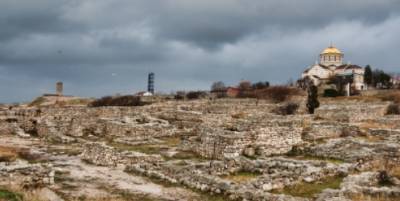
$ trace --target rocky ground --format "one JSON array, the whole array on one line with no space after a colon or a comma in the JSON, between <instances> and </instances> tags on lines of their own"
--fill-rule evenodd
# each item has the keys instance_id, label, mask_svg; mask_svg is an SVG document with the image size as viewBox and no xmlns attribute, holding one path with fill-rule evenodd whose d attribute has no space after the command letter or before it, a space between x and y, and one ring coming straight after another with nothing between
<instances>
[{"instance_id":1,"label":"rocky ground","mask_svg":"<svg viewBox=\"0 0 400 201\"><path fill-rule=\"evenodd\" d=\"M248 99L218 99L220 100L162 101L140 107L113 107L91 108L83 106L65 107L17 107L0 109L0 200L166 200L279 200L283 201L312 200L325 201L400 200L400 165L400 116L386 114L391 102L355 100L321 100L321 106L314 115L306 114L303 106L293 115L277 115L275 109L283 105ZM304 104L301 99L297 99L298 104Z\"/></svg>"}]
</instances>

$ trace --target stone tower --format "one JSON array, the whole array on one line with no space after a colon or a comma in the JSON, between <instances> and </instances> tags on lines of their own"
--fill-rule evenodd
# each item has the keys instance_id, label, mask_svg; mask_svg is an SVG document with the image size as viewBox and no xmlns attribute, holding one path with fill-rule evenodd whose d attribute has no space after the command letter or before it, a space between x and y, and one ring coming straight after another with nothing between
<instances>
[{"instance_id":1,"label":"stone tower","mask_svg":"<svg viewBox=\"0 0 400 201\"><path fill-rule=\"evenodd\" d=\"M148 78L148 92L152 93L153 95L154 93L154 82L155 74L153 73L149 73Z\"/></svg>"},{"instance_id":2,"label":"stone tower","mask_svg":"<svg viewBox=\"0 0 400 201\"><path fill-rule=\"evenodd\" d=\"M57 82L56 85L56 95L59 96L63 96L63 83L61 82Z\"/></svg>"}]
</instances>

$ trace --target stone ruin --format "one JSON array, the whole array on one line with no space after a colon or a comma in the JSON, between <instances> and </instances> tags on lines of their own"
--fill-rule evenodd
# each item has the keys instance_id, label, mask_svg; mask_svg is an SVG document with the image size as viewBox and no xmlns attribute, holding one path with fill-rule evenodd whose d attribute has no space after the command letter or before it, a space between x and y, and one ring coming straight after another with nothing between
<instances>
[{"instance_id":1,"label":"stone ruin","mask_svg":"<svg viewBox=\"0 0 400 201\"><path fill-rule=\"evenodd\" d=\"M20 175L21 180L47 187L70 198L75 195L64 186L89 187L85 179L77 180L73 177L84 173L72 167L79 164L81 169L102 167L104 171L120 171L126 180L132 175L148 178L152 182L175 186L180 189L188 189L194 194L202 192L212 196L222 196L224 200L279 200L283 201L308 200L351 200L357 195L370 196L383 195L393 198L400 198L400 183L397 176L390 176L392 186L381 186L377 178L378 171L386 168L389 173L400 161L400 119L398 115L385 115L389 102L332 101L323 102L314 115L300 113L285 116L275 114L273 110L281 105L249 99L222 99L220 100L162 101L141 107L102 107L98 108L78 107L5 108L0 111L0 135L32 143L29 148L34 149L46 160L39 163L26 162L23 158L13 162L0 163L0 174L6 178L11 179L11 175ZM288 189L300 186L323 184L331 178L337 178L341 182L333 189L323 189L310 197L291 193ZM59 179L60 173L69 172L71 176L66 179ZM133 185L121 189L137 193ZM162 195L150 193L152 198L163 199ZM107 188L118 188L118 185L112 185ZM180 200L195 200L185 197Z\"/></svg>"}]
</instances>

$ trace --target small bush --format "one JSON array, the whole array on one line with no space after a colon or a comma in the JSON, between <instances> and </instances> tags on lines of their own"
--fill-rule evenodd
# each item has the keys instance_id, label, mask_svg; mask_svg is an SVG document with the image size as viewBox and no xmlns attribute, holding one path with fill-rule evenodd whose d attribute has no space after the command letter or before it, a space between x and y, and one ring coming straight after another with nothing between
<instances>
[{"instance_id":1,"label":"small bush","mask_svg":"<svg viewBox=\"0 0 400 201\"><path fill-rule=\"evenodd\" d=\"M23 200L22 199L22 195L21 195L17 193L12 192L7 189L0 189L0 200L17 201Z\"/></svg>"},{"instance_id":2,"label":"small bush","mask_svg":"<svg viewBox=\"0 0 400 201\"><path fill-rule=\"evenodd\" d=\"M179 91L175 94L174 99L177 100L184 100L186 95L186 93L182 91Z\"/></svg>"},{"instance_id":3,"label":"small bush","mask_svg":"<svg viewBox=\"0 0 400 201\"><path fill-rule=\"evenodd\" d=\"M393 184L393 182L392 182L390 177L387 172L388 171L382 170L384 171L379 171L377 177L377 178L379 185L384 186L392 186Z\"/></svg>"},{"instance_id":4,"label":"small bush","mask_svg":"<svg viewBox=\"0 0 400 201\"><path fill-rule=\"evenodd\" d=\"M207 95L207 93L202 91L191 91L186 94L187 99L192 100L196 99L205 98Z\"/></svg>"},{"instance_id":5,"label":"small bush","mask_svg":"<svg viewBox=\"0 0 400 201\"><path fill-rule=\"evenodd\" d=\"M323 91L325 92L324 93L323 96L326 97L335 97L340 96L340 94L337 90L333 89L327 89Z\"/></svg>"},{"instance_id":6,"label":"small bush","mask_svg":"<svg viewBox=\"0 0 400 201\"><path fill-rule=\"evenodd\" d=\"M378 99L379 98L383 101L390 101L396 103L400 103L400 93L398 92L394 92L390 93L386 93L381 95L378 95Z\"/></svg>"},{"instance_id":7,"label":"small bush","mask_svg":"<svg viewBox=\"0 0 400 201\"><path fill-rule=\"evenodd\" d=\"M141 98L137 96L121 96L115 97L107 96L96 100L89 104L90 107L94 107L113 106L141 106L145 105L145 103L141 101Z\"/></svg>"},{"instance_id":8,"label":"small bush","mask_svg":"<svg viewBox=\"0 0 400 201\"><path fill-rule=\"evenodd\" d=\"M316 86L312 85L308 88L307 104L306 105L308 109L310 114L314 114L315 108L318 108L320 104L318 100L318 88Z\"/></svg>"},{"instance_id":9,"label":"small bush","mask_svg":"<svg viewBox=\"0 0 400 201\"><path fill-rule=\"evenodd\" d=\"M285 86L274 86L264 89L260 90L256 90L254 96L258 98L267 99L271 100L276 103L283 102L289 98L294 95L300 94L300 93L299 89Z\"/></svg>"},{"instance_id":10,"label":"small bush","mask_svg":"<svg viewBox=\"0 0 400 201\"><path fill-rule=\"evenodd\" d=\"M386 114L389 115L399 115L400 113L400 108L398 104L390 104L387 109L387 110Z\"/></svg>"},{"instance_id":11,"label":"small bush","mask_svg":"<svg viewBox=\"0 0 400 201\"><path fill-rule=\"evenodd\" d=\"M299 107L299 105L295 103L288 103L282 106L280 106L274 109L273 112L280 115L292 115L296 113L296 112Z\"/></svg>"}]
</instances>

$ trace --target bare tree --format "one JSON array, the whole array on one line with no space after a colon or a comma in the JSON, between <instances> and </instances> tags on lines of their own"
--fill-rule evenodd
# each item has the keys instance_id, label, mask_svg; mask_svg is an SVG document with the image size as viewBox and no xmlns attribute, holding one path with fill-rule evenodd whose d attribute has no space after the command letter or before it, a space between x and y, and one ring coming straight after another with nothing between
<instances>
[{"instance_id":1,"label":"bare tree","mask_svg":"<svg viewBox=\"0 0 400 201\"><path fill-rule=\"evenodd\" d=\"M214 82L211 87L211 92L216 92L225 90L226 88L225 84L221 81L216 81L218 82Z\"/></svg>"}]
</instances>

